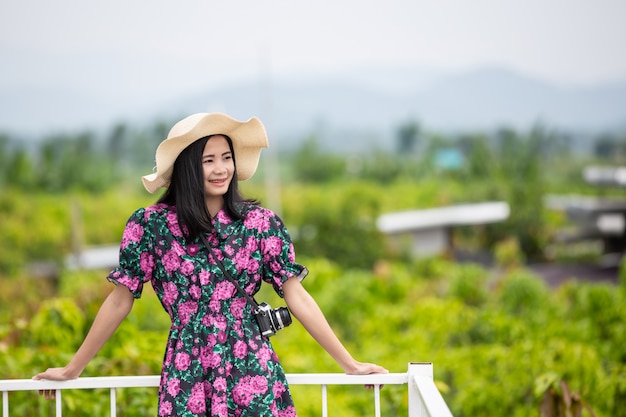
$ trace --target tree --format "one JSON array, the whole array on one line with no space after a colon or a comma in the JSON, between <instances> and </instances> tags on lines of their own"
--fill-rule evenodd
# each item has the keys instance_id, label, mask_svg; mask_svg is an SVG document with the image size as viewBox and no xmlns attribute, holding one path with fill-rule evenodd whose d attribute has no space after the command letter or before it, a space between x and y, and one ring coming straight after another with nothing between
<instances>
[{"instance_id":1,"label":"tree","mask_svg":"<svg viewBox=\"0 0 626 417\"><path fill-rule=\"evenodd\" d=\"M397 138L397 150L400 155L405 155L415 153L419 144L419 139L420 129L419 124L413 121L410 121L400 126L397 130L396 136Z\"/></svg>"},{"instance_id":2,"label":"tree","mask_svg":"<svg viewBox=\"0 0 626 417\"><path fill-rule=\"evenodd\" d=\"M302 146L297 150L292 159L293 170L295 179L305 182L327 182L340 177L345 174L345 160L338 156L322 151L316 138L312 136L303 142Z\"/></svg>"}]
</instances>

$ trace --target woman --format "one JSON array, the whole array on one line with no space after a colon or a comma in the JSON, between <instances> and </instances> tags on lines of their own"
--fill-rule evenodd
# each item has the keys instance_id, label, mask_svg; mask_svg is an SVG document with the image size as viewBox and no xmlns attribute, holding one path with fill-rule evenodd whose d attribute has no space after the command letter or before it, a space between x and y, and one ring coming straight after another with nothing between
<instances>
[{"instance_id":1,"label":"woman","mask_svg":"<svg viewBox=\"0 0 626 417\"><path fill-rule=\"evenodd\" d=\"M107 276L116 286L101 307L81 347L65 367L49 369L35 376L37 380L63 380L77 378L131 310L135 298L140 298L144 282L150 282L172 322L163 364L159 394L159 416L293 416L295 412L285 375L268 337L262 336L251 304L225 276L223 267L250 296L259 291L262 280L271 284L279 295L283 296L290 311L348 374L386 373L386 369L374 364L357 362L349 353L335 335L317 304L300 283L309 271L295 261L294 249L287 230L279 217L254 201L244 199L238 190L238 181L250 178L256 170L262 148L268 146L266 132L260 121L254 117L243 123L221 113L192 115L178 122L156 151L156 172L143 177L143 185L151 194L163 187L167 189L156 205L136 210L127 222L120 248L120 264ZM53 397L54 392L44 392L47 398Z\"/></svg>"}]
</instances>

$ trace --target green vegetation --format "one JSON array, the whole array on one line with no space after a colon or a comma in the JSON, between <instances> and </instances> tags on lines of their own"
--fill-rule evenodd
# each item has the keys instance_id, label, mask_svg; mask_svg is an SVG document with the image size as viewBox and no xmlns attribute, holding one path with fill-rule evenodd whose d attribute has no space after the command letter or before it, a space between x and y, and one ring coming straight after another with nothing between
<instances>
[{"instance_id":1,"label":"green vegetation","mask_svg":"<svg viewBox=\"0 0 626 417\"><path fill-rule=\"evenodd\" d=\"M587 416L589 406L598 417L626 417L626 265L618 285L570 282L554 290L523 266L526 260L551 260L559 250L548 250L554 232L566 222L560 213L548 212L542 204L546 193L610 193L582 184L579 171L585 163L616 163L615 154L605 152L607 137L594 155L572 155L563 136L538 127L525 134L504 129L491 136L479 134L448 138L424 133L413 123L398 130L398 155L377 150L367 155L337 156L317 145L313 137L292 155L281 155L280 170L282 203L278 209L291 231L300 261L312 271L305 283L340 336L357 358L382 364L393 372L405 372L408 361L434 361L436 382L455 416L533 416L565 402L568 392ZM27 378L49 366L63 365L80 344L111 284L104 279L107 271L74 271L63 268L63 258L78 246L118 243L126 220L133 210L157 199L143 191L137 177L151 170L156 137L165 137L162 123L155 128L134 132L120 125L103 141L88 134L43 141L32 150L0 137L0 355L0 379ZM491 253L495 261L494 269L470 263L456 263L444 256L415 261L404 247L389 248L375 226L376 216L386 212L486 200L508 201L513 208L511 218L501 224L456 230L455 241L460 249ZM155 295L149 289L108 344L86 370L83 376L159 374L169 322ZM272 340L288 373L342 371L297 323ZM371 393L359 387L330 387L329 405L345 416L361 416L372 412ZM107 415L108 395L95 391L64 393L64 415ZM120 416L156 415L156 389L119 390ZM11 415L52 416L54 405L33 393L11 394ZM320 415L321 395L317 387L296 386L292 388L300 415ZM387 386L382 391L383 415L406 415L406 388ZM246 194L270 201L264 181L271 166L261 165L258 177L242 185ZM461 149L464 163L457 168L439 166L436 162L437 149ZM270 288L264 288L260 297L280 306ZM613 138L614 148L626 140Z\"/></svg>"}]
</instances>

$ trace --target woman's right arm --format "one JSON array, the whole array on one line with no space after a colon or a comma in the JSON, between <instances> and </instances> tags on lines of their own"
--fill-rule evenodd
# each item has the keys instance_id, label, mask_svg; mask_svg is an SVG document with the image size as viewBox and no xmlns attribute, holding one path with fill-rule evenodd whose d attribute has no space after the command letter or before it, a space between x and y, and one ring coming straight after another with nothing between
<instances>
[{"instance_id":1,"label":"woman's right arm","mask_svg":"<svg viewBox=\"0 0 626 417\"><path fill-rule=\"evenodd\" d=\"M131 292L124 286L118 283L103 303L99 310L93 323L85 339L80 347L68 364L64 367L56 368L50 368L45 371L34 376L33 379L38 380L65 380L78 378L84 369L90 361L104 345L127 316L131 310L134 302L134 298ZM50 393L45 393L47 398L51 397Z\"/></svg>"}]
</instances>

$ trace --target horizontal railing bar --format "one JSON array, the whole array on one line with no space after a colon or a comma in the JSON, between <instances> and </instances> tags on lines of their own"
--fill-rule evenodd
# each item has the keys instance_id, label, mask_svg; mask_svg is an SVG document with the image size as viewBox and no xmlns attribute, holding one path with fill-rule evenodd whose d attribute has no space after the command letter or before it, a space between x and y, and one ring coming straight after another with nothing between
<instances>
[{"instance_id":1,"label":"horizontal railing bar","mask_svg":"<svg viewBox=\"0 0 626 417\"><path fill-rule=\"evenodd\" d=\"M96 377L86 377L64 381L55 381L26 379L0 380L0 392L13 391L72 389L120 388L139 387L158 387L160 382L160 375L151 375L147 376L118 376ZM404 373L376 374L368 375L350 375L335 373L321 373L317 374L286 374L289 385L298 385L395 385L408 383L408 375Z\"/></svg>"},{"instance_id":2,"label":"horizontal railing bar","mask_svg":"<svg viewBox=\"0 0 626 417\"><path fill-rule=\"evenodd\" d=\"M391 385L404 384L408 383L408 377L407 373L374 374L368 375L351 375L335 373L321 373L317 374L287 374L288 383L295 385L358 385L362 384L371 385L382 385L386 384Z\"/></svg>"},{"instance_id":3,"label":"horizontal railing bar","mask_svg":"<svg viewBox=\"0 0 626 417\"><path fill-rule=\"evenodd\" d=\"M155 375L149 376L124 376L102 377L87 377L63 381L34 380L30 379L24 379L6 380L0 381L0 391L54 390L59 389L88 389L107 388L146 387L159 387L160 376Z\"/></svg>"}]
</instances>

